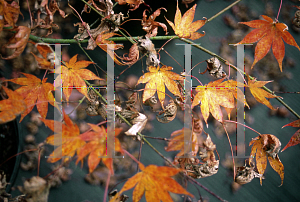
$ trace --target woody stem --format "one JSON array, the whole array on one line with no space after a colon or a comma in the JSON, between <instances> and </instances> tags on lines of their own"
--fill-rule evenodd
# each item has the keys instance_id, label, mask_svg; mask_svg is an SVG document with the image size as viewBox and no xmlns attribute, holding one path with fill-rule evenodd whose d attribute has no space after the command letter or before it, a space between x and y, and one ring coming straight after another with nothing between
<instances>
[{"instance_id":1,"label":"woody stem","mask_svg":"<svg viewBox=\"0 0 300 202\"><path fill-rule=\"evenodd\" d=\"M210 18L205 22L207 23L211 21L215 18L217 17L232 7L241 1L242 0L238 0L236 1L225 8Z\"/></svg>"}]
</instances>

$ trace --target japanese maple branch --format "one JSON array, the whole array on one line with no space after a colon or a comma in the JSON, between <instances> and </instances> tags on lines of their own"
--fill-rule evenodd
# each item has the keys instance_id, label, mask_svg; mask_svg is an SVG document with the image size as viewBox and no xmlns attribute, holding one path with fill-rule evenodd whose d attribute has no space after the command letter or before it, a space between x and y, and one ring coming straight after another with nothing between
<instances>
[{"instance_id":1,"label":"japanese maple branch","mask_svg":"<svg viewBox=\"0 0 300 202\"><path fill-rule=\"evenodd\" d=\"M166 161L172 166L177 168L173 163L162 154L146 139L144 135L143 135L139 132L136 133L141 137L141 139L145 142L158 154ZM199 186L205 190L213 196L217 198L218 200L222 201L226 201L217 195L201 184L194 179L189 176L185 175L181 172L181 174L187 177L188 177L188 179ZM107 102L105 98L94 88L92 86L89 82L85 80L86 83L103 101L106 105L107 103ZM116 112L116 115L129 126L131 127L132 125L129 121L122 116L119 112Z\"/></svg>"},{"instance_id":2,"label":"japanese maple branch","mask_svg":"<svg viewBox=\"0 0 300 202\"><path fill-rule=\"evenodd\" d=\"M244 71L231 64L225 59L213 52L212 52L205 48L189 40L182 38L179 39L187 43L192 45L197 48L211 55L212 56L216 57L221 61L227 65L229 65L237 71L239 71L245 75L247 75ZM299 119L300 119L299 113L298 115L288 104L286 104L280 97L276 97L276 99L292 113ZM263 89L269 93L270 93L276 96L275 93L268 88L264 86L261 88ZM249 75L248 75L251 80L252 80L255 78Z\"/></svg>"},{"instance_id":3,"label":"japanese maple branch","mask_svg":"<svg viewBox=\"0 0 300 202\"><path fill-rule=\"evenodd\" d=\"M207 23L211 21L223 13L228 10L235 5L241 1L242 0L238 0L236 1L225 8L210 18L205 22Z\"/></svg>"},{"instance_id":4,"label":"japanese maple branch","mask_svg":"<svg viewBox=\"0 0 300 202\"><path fill-rule=\"evenodd\" d=\"M171 165L175 166L176 167L173 163L157 150L140 132L136 133L141 137L141 139L145 142L158 154ZM106 105L107 103L107 102L105 98L94 88L92 86L89 82L85 80L86 84L90 87L91 87L92 91L93 89L94 91L102 100ZM132 125L129 121L122 116L119 112L116 112L116 115L129 126L131 127Z\"/></svg>"}]
</instances>

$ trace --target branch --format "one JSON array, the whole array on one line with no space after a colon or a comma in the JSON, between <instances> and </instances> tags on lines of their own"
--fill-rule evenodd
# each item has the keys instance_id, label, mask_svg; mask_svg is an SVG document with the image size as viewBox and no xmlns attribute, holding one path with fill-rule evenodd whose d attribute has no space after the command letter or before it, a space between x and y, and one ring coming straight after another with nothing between
<instances>
[{"instance_id":1,"label":"branch","mask_svg":"<svg viewBox=\"0 0 300 202\"><path fill-rule=\"evenodd\" d=\"M241 1L242 0L238 0L236 1L222 10L207 20L206 23L210 22L211 21L215 18L217 17L232 7Z\"/></svg>"},{"instance_id":2,"label":"branch","mask_svg":"<svg viewBox=\"0 0 300 202\"><path fill-rule=\"evenodd\" d=\"M52 43L50 44L58 43L62 44L87 43L89 39L85 39L80 41L75 39L62 39L44 38L32 35L30 35L29 39L30 39L33 41L37 42ZM139 38L138 36L132 37L130 37L130 39L126 36L127 37L113 37L106 40L117 41L124 41L131 40L133 39L138 40ZM161 36L151 37L150 40L167 40L172 38L177 39L179 39L179 37L175 35L170 35L172 36ZM132 43L136 43L134 42L132 41ZM122 33L124 34L123 31Z\"/></svg>"}]
</instances>

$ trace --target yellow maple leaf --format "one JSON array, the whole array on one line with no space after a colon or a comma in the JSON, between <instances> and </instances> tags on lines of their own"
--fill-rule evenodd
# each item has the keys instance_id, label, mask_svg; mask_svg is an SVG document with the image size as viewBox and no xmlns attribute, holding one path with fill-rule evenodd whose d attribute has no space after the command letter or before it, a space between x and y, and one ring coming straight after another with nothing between
<instances>
[{"instance_id":1,"label":"yellow maple leaf","mask_svg":"<svg viewBox=\"0 0 300 202\"><path fill-rule=\"evenodd\" d=\"M197 4L196 4L191 8L182 16L181 12L178 7L178 0L177 2L177 8L175 16L174 23L173 23L167 19L166 19L169 24L173 29L176 35L181 38L187 38L193 40L199 39L199 38L204 36L205 32L203 30L203 34L196 32L199 29L206 23L207 19L205 17L204 20L198 20L194 22L192 22L194 18L195 11Z\"/></svg>"},{"instance_id":2,"label":"yellow maple leaf","mask_svg":"<svg viewBox=\"0 0 300 202\"><path fill-rule=\"evenodd\" d=\"M173 69L172 67L164 65L161 68L152 66L149 67L149 71L139 78L137 85L140 83L147 83L144 90L143 97L143 102L152 97L155 93L157 91L159 101L160 101L163 108L165 108L163 106L165 98L165 85L171 93L177 96L181 96L177 85L175 81L173 80L184 80L184 78L176 73L169 71Z\"/></svg>"}]
</instances>

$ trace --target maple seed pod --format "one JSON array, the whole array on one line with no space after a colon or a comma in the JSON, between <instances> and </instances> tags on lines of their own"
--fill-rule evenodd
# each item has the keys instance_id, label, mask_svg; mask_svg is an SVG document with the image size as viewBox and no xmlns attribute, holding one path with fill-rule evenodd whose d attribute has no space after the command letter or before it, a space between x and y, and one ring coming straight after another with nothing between
<instances>
[{"instance_id":1,"label":"maple seed pod","mask_svg":"<svg viewBox=\"0 0 300 202\"><path fill-rule=\"evenodd\" d=\"M219 79L220 78L224 78L226 76L226 72L223 71L223 68L220 62L217 57L213 57L211 58L207 60L206 59L207 65L207 70L208 70L210 75L214 77Z\"/></svg>"}]
</instances>

